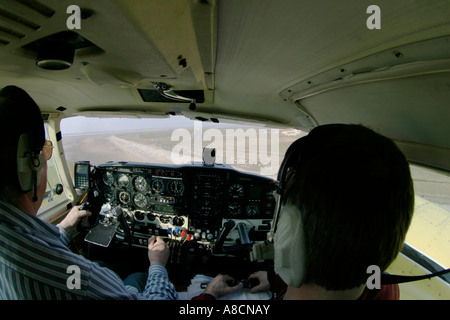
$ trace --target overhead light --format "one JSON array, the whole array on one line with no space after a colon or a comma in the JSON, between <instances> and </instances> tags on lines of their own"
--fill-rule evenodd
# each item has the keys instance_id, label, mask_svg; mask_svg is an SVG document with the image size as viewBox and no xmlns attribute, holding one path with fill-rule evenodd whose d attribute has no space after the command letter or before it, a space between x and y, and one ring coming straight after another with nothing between
<instances>
[{"instance_id":1,"label":"overhead light","mask_svg":"<svg viewBox=\"0 0 450 320\"><path fill-rule=\"evenodd\" d=\"M74 62L75 50L89 48L89 54L97 53L98 54L104 52L104 51L91 42L75 32L71 31L62 31L36 40L23 46L22 48L28 51L34 52L36 54L36 58L35 62L38 67L48 70L63 70L72 66Z\"/></svg>"},{"instance_id":2,"label":"overhead light","mask_svg":"<svg viewBox=\"0 0 450 320\"><path fill-rule=\"evenodd\" d=\"M38 53L37 51L36 65L41 68L48 70L63 70L67 69L71 67L74 59L75 49L72 45L67 43L57 41L59 42L49 42L39 48Z\"/></svg>"}]
</instances>

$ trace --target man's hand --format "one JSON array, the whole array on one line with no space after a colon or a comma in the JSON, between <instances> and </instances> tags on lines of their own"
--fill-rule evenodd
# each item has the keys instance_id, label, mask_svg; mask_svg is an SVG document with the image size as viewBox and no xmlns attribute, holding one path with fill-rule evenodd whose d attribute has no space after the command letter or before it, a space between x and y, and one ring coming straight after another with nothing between
<instances>
[{"instance_id":1,"label":"man's hand","mask_svg":"<svg viewBox=\"0 0 450 320\"><path fill-rule=\"evenodd\" d=\"M148 240L148 256L150 263L150 264L155 263L159 263L163 265L164 266L166 266L168 260L170 255L170 251L169 247L164 241L161 237L157 237L153 236Z\"/></svg>"},{"instance_id":2,"label":"man's hand","mask_svg":"<svg viewBox=\"0 0 450 320\"><path fill-rule=\"evenodd\" d=\"M70 236L74 236L73 235L76 231L77 226L80 221L83 220L85 221L87 217L92 215L93 214L89 211L85 210L80 210L80 206L74 206L66 216L60 223L60 224Z\"/></svg>"},{"instance_id":3,"label":"man's hand","mask_svg":"<svg viewBox=\"0 0 450 320\"><path fill-rule=\"evenodd\" d=\"M242 289L242 284L240 283L235 286L230 287L225 281L234 280L231 276L227 275L224 275L218 274L212 281L208 283L207 287L204 292L205 294L209 294L213 296L217 299L218 298L238 291Z\"/></svg>"},{"instance_id":4,"label":"man's hand","mask_svg":"<svg viewBox=\"0 0 450 320\"><path fill-rule=\"evenodd\" d=\"M262 292L270 290L270 284L268 280L268 275L266 271L257 271L249 276L249 280L250 279L254 278L259 280L259 284L251 289L250 292L253 293Z\"/></svg>"}]
</instances>

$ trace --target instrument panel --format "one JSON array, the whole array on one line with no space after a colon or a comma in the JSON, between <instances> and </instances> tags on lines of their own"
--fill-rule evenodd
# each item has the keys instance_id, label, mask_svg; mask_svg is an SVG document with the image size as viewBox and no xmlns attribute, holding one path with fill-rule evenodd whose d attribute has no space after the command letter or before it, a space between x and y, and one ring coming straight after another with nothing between
<instances>
[{"instance_id":1,"label":"instrument panel","mask_svg":"<svg viewBox=\"0 0 450 320\"><path fill-rule=\"evenodd\" d=\"M109 203L134 210L139 210L150 211L156 213L163 213L178 214L180 209L179 204L183 204L184 186L181 172L169 169L143 167L111 166L97 168L101 177L95 183L97 190L100 191L105 201Z\"/></svg>"},{"instance_id":2,"label":"instrument panel","mask_svg":"<svg viewBox=\"0 0 450 320\"><path fill-rule=\"evenodd\" d=\"M207 243L216 241L224 222L229 219L246 221L249 229L253 230L255 235L260 230L259 238L264 238L273 215L275 204L273 193L275 189L275 181L262 176L241 172L225 165L215 165L211 167L200 165L169 166L137 163L117 162L95 166L91 175L91 186L97 206L121 207L126 214L126 220L133 235L135 244L146 245L145 240L152 235L168 236L174 238L194 240Z\"/></svg>"}]
</instances>

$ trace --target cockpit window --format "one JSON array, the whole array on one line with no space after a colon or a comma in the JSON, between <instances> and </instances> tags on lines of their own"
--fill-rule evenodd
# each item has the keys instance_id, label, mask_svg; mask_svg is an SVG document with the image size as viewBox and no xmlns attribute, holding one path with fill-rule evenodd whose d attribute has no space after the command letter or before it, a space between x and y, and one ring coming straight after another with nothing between
<instances>
[{"instance_id":1,"label":"cockpit window","mask_svg":"<svg viewBox=\"0 0 450 320\"><path fill-rule=\"evenodd\" d=\"M195 162L203 162L203 148L215 148L215 163L228 165L238 170L256 174L275 179L285 152L292 142L306 134L302 131L289 128L279 128L233 124L221 124L181 119L153 120L149 119L100 119L77 117L63 120L61 126L64 137L63 142L68 167L73 169L73 164L78 161L88 160L95 165L112 161L123 161L180 165Z\"/></svg>"},{"instance_id":2,"label":"cockpit window","mask_svg":"<svg viewBox=\"0 0 450 320\"><path fill-rule=\"evenodd\" d=\"M429 256L443 266L448 268L450 265L450 257L448 253L448 244L450 241L450 226L447 222L450 218L450 177L422 167L411 165L411 173L414 183L414 187L416 196L415 201L415 209L412 222L406 238L406 242Z\"/></svg>"}]
</instances>

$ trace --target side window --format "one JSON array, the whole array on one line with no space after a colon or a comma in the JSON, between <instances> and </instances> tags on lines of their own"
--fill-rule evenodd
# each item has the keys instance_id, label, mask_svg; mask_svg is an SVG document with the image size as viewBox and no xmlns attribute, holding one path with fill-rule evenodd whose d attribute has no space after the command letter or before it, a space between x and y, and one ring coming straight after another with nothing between
<instances>
[{"instance_id":1,"label":"side window","mask_svg":"<svg viewBox=\"0 0 450 320\"><path fill-rule=\"evenodd\" d=\"M55 162L55 158L54 154L47 162L47 186L45 196L40 209L40 212L58 204L67 199L66 193L65 193L58 169ZM46 123L45 127L46 135L46 139L49 140L48 127Z\"/></svg>"},{"instance_id":2,"label":"side window","mask_svg":"<svg viewBox=\"0 0 450 320\"><path fill-rule=\"evenodd\" d=\"M415 195L415 208L412 221L406 237L406 242L427 255L437 262L444 266L450 266L449 244L450 244L450 176L418 166L410 165L411 173L414 183Z\"/></svg>"}]
</instances>

